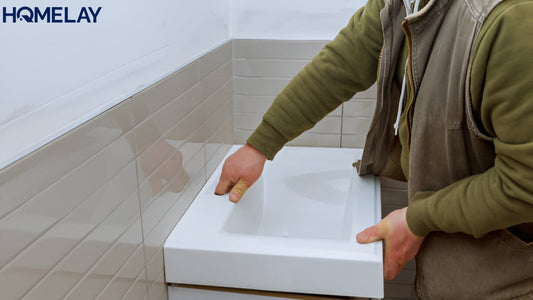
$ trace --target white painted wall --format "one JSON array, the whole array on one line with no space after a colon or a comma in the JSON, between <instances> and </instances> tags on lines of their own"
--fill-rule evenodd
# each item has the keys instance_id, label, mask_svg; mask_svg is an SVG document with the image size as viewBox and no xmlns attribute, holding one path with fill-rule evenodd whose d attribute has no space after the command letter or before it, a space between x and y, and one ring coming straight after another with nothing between
<instances>
[{"instance_id":1,"label":"white painted wall","mask_svg":"<svg viewBox=\"0 0 533 300\"><path fill-rule=\"evenodd\" d=\"M31 0L4 0L0 5L0 14L5 6L10 13L12 7L28 6L33 7L61 6L68 7L70 12L79 12L82 6L103 7L95 24L86 24L9 23L4 23L0 16L0 88L0 169L10 163L148 86L197 57L229 39L229 0L156 0L152 1L138 0L39 1Z\"/></svg>"},{"instance_id":2,"label":"white painted wall","mask_svg":"<svg viewBox=\"0 0 533 300\"><path fill-rule=\"evenodd\" d=\"M31 0L3 0L0 9L25 6L67 6L71 12L79 11L82 6L102 7L97 24L49 24L3 23L0 17L0 113L0 169L164 77L194 59L232 38L315 40L332 39L347 22L353 13L365 3L361 0L273 0L265 1L243 0L129 0L88 0L80 3L66 0L47 2Z\"/></svg>"},{"instance_id":3,"label":"white painted wall","mask_svg":"<svg viewBox=\"0 0 533 300\"><path fill-rule=\"evenodd\" d=\"M356 10L363 6L367 2L363 0L272 0L264 1L242 0L231 0L230 15L230 29L233 38L242 39L271 39L294 40L329 40L334 38L337 34L347 23Z\"/></svg>"}]
</instances>

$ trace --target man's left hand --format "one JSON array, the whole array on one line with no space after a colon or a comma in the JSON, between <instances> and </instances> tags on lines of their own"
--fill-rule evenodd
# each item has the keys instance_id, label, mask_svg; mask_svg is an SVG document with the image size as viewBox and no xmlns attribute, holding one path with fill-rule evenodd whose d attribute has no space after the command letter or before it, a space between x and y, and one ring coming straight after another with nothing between
<instances>
[{"instance_id":1,"label":"man's left hand","mask_svg":"<svg viewBox=\"0 0 533 300\"><path fill-rule=\"evenodd\" d=\"M411 232L407 225L406 218L407 206L405 208L393 211L377 224L366 229L357 235L358 242L363 243L368 243L383 240L385 245L384 264L384 279L389 280L394 279L406 263L410 260L417 254L424 239L424 237L417 236Z\"/></svg>"}]
</instances>

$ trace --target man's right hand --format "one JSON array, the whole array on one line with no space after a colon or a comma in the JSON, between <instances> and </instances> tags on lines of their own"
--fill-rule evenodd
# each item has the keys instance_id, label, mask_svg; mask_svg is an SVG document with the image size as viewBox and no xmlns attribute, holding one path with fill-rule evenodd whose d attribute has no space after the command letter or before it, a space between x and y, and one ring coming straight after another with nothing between
<instances>
[{"instance_id":1,"label":"man's right hand","mask_svg":"<svg viewBox=\"0 0 533 300\"><path fill-rule=\"evenodd\" d=\"M222 195L230 191L229 198L234 203L238 202L249 187L256 182L261 175L267 158L260 152L247 143L226 159L218 184L215 190L215 194Z\"/></svg>"}]
</instances>

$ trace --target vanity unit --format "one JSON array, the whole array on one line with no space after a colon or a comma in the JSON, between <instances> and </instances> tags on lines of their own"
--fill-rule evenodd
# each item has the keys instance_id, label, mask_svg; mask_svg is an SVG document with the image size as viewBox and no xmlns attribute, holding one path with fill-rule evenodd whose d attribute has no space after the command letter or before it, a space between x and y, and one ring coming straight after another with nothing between
<instances>
[{"instance_id":1,"label":"vanity unit","mask_svg":"<svg viewBox=\"0 0 533 300\"><path fill-rule=\"evenodd\" d=\"M377 223L381 218L379 177L359 176L352 163L360 158L362 153L360 149L285 147L272 162L268 160L262 176L236 205L226 197L213 195L222 169L222 162L215 171L166 241L164 249L166 281L174 285L170 287L170 298L189 299L322 299L320 295L346 297L383 298L382 242L362 245L356 241L355 235L365 228ZM234 146L228 155L237 150L239 146Z\"/></svg>"}]
</instances>

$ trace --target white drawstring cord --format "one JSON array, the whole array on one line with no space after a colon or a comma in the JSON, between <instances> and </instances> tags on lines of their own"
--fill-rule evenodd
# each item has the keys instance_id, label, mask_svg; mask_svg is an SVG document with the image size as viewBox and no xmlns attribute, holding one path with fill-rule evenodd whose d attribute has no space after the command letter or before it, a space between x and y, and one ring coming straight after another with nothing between
<instances>
[{"instance_id":1,"label":"white drawstring cord","mask_svg":"<svg viewBox=\"0 0 533 300\"><path fill-rule=\"evenodd\" d=\"M407 57L405 64L401 91L398 108L396 120L394 126L395 132L395 136L399 135L398 134L400 120L403 109L403 104L405 95L406 85L406 80L407 68L409 61ZM411 2L408 0L403 0L406 11L406 15L408 16L414 13L418 12L419 7L420 3L420 0L416 0L414 6L414 10L411 10Z\"/></svg>"},{"instance_id":2,"label":"white drawstring cord","mask_svg":"<svg viewBox=\"0 0 533 300\"><path fill-rule=\"evenodd\" d=\"M407 60L405 65L404 72L404 76L403 76L401 92L399 102L400 100L399 105L398 107L396 120L394 126L395 132L395 136L399 135L398 134L400 118L403 110L403 105L406 87L406 78L405 74L407 70Z\"/></svg>"}]
</instances>

